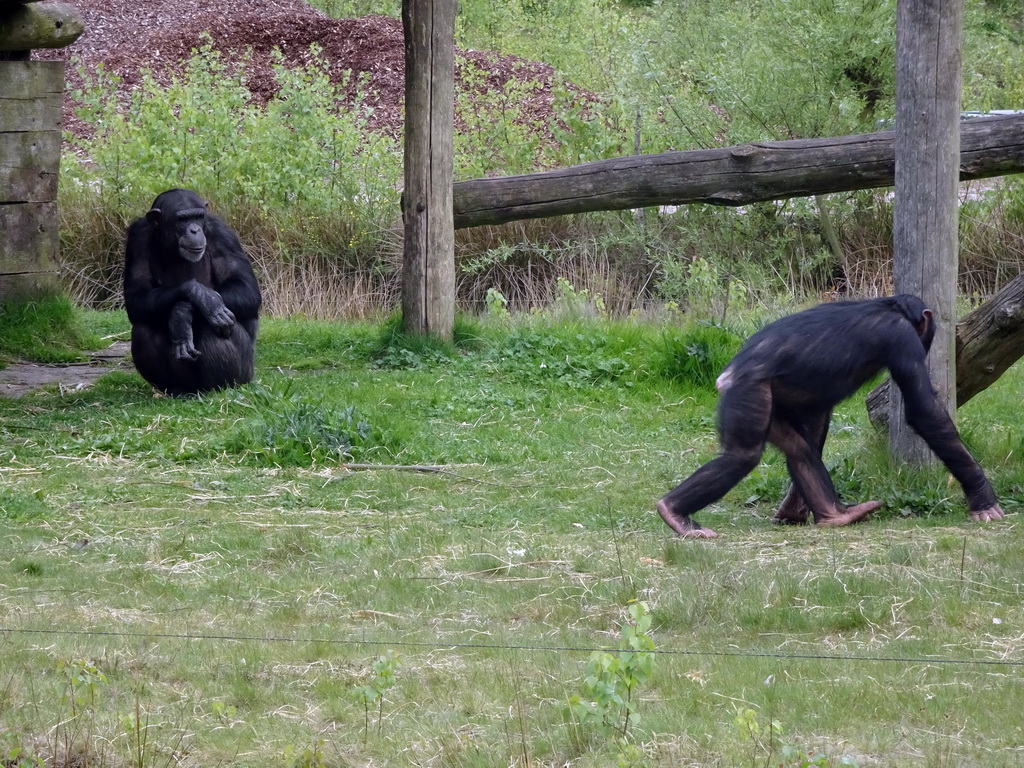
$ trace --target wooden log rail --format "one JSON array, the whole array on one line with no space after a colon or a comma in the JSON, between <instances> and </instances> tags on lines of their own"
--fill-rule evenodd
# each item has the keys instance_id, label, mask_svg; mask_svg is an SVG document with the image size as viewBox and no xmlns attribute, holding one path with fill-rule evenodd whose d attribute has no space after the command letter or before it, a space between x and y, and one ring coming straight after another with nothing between
<instances>
[{"instance_id":1,"label":"wooden log rail","mask_svg":"<svg viewBox=\"0 0 1024 768\"><path fill-rule=\"evenodd\" d=\"M623 157L578 165L543 173L462 181L454 185L454 220L456 229L533 218L597 211L695 203L736 206L757 202L894 185L895 131L841 137L753 143L731 147ZM960 180L984 178L1024 171L1024 114L965 120L961 125Z\"/></svg>"}]
</instances>

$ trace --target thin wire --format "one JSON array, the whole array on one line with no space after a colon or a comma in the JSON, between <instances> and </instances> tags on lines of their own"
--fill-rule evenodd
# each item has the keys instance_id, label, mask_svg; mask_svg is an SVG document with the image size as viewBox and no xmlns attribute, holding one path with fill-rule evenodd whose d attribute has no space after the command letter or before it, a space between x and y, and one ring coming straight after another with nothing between
<instances>
[{"instance_id":1,"label":"thin wire","mask_svg":"<svg viewBox=\"0 0 1024 768\"><path fill-rule=\"evenodd\" d=\"M455 643L361 639L300 638L273 636L225 635L195 635L183 633L121 632L109 631L14 628L0 627L0 634L40 634L45 635L194 640L203 641L258 642L300 644L322 644L360 646L378 646L438 649L501 650L527 652L583 653L622 651L626 649L604 647L488 644L484 643ZM843 655L839 654L787 653L742 650L726 651L662 649L638 650L628 649L629 653L645 653L654 655L765 658L789 660L815 660L861 662L887 662L956 665L980 665L1010 667L1023 667L1024 661L993 659L969 659Z\"/></svg>"}]
</instances>

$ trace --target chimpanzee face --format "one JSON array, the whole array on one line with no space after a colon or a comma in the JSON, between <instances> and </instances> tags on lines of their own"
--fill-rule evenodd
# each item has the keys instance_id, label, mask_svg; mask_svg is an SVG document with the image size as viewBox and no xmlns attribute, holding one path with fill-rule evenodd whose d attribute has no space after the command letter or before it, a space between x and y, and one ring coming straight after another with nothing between
<instances>
[{"instance_id":1,"label":"chimpanzee face","mask_svg":"<svg viewBox=\"0 0 1024 768\"><path fill-rule=\"evenodd\" d=\"M180 210L176 215L174 237L177 243L180 256L187 261L194 263L202 259L206 248L206 237L204 229L206 213L205 208Z\"/></svg>"},{"instance_id":2,"label":"chimpanzee face","mask_svg":"<svg viewBox=\"0 0 1024 768\"><path fill-rule=\"evenodd\" d=\"M174 189L163 193L157 197L151 209L146 216L153 228L158 230L165 252L177 251L181 258L192 263L200 261L204 256L207 244L207 240L205 232L207 203L191 190Z\"/></svg>"}]
</instances>

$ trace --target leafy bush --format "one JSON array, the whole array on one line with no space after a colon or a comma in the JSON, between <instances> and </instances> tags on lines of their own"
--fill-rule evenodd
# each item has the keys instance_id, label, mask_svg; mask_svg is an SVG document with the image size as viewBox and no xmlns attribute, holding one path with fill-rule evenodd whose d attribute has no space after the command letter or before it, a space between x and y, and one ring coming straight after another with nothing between
<instances>
[{"instance_id":1,"label":"leafy bush","mask_svg":"<svg viewBox=\"0 0 1024 768\"><path fill-rule=\"evenodd\" d=\"M313 48L311 64L298 68L286 67L281 54L275 51L273 70L280 90L263 108L255 104L244 82L245 61L230 65L208 42L185 65L183 75L164 87L149 73L144 73L140 87L132 93L129 109L122 109L109 95L119 80L101 71L93 75L82 73L87 86L75 96L83 103L79 116L97 129L95 135L78 143L101 170L100 194L133 214L169 185L192 187L225 206L243 205L247 214L279 215L289 210L295 220L330 216L330 228L341 227L344 237L334 236L343 253L356 251L394 216L400 165L394 141L368 131L359 88L354 103L345 99L346 84L331 83L327 64ZM80 165L71 171L90 181L88 169Z\"/></svg>"},{"instance_id":2,"label":"leafy bush","mask_svg":"<svg viewBox=\"0 0 1024 768\"><path fill-rule=\"evenodd\" d=\"M381 258L382 234L396 220L401 158L393 139L368 131L359 84L353 101L345 99L346 86L330 82L326 64L314 49L311 64L290 69L276 53L273 68L280 90L264 107L255 104L244 82L244 63L230 64L207 43L185 64L183 75L164 86L147 72L125 106L110 98L119 80L106 72L84 73L85 87L74 95L81 104L78 115L95 130L90 138L73 140L89 161L65 163L63 240L65 267L75 294L96 298L97 283L108 288L97 297L106 301L116 296L123 232L129 221L146 210L157 193L174 186L193 188L212 202L238 231L260 264L269 269L271 261L324 259L337 266L371 272L389 267ZM271 305L276 281L269 281ZM80 215L84 207L93 215Z\"/></svg>"}]
</instances>

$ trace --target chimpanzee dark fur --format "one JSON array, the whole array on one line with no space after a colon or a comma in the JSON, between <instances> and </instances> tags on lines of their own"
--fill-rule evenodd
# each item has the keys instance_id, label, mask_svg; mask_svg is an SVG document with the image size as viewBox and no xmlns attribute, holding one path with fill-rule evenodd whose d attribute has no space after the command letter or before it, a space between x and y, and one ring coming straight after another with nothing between
<instances>
[{"instance_id":1,"label":"chimpanzee dark fur","mask_svg":"<svg viewBox=\"0 0 1024 768\"><path fill-rule=\"evenodd\" d=\"M159 194L147 215L134 221L127 230L124 281L124 301L132 328L132 358L139 373L156 388L170 395L189 395L246 383L254 377L254 346L262 297L251 263L234 231L222 220L207 212L207 203L191 190L173 189Z\"/></svg>"},{"instance_id":2,"label":"chimpanzee dark fur","mask_svg":"<svg viewBox=\"0 0 1024 768\"><path fill-rule=\"evenodd\" d=\"M971 519L980 522L1004 517L986 475L964 445L949 414L938 401L928 375L926 357L935 333L932 313L919 297L904 294L893 297L823 304L778 320L753 335L716 381L720 394L718 413L722 454L702 467L659 501L657 508L664 521L680 536L712 538L718 535L692 520L691 515L722 497L757 465L767 441L784 451L793 486L774 517L780 523L804 523L811 512L817 525L840 526L860 521L881 505L876 500L849 507L842 506L821 457L833 408L884 368L903 394L907 423L922 437L960 483L966 495Z\"/></svg>"}]
</instances>

